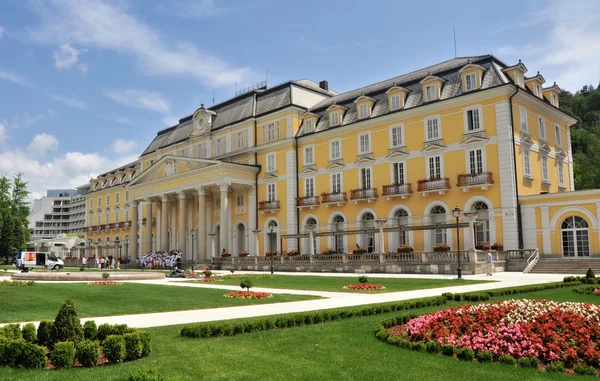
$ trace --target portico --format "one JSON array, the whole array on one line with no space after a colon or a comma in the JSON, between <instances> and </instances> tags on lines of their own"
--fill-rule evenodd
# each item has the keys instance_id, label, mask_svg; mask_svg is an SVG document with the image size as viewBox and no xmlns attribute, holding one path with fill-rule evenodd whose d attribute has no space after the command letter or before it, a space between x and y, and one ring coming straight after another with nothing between
<instances>
[{"instance_id":1,"label":"portico","mask_svg":"<svg viewBox=\"0 0 600 381\"><path fill-rule=\"evenodd\" d=\"M223 250L235 255L244 250L248 250L251 255L256 255L253 236L245 232L249 240L238 240L235 253L233 242L234 229L232 225L232 220L241 221L246 225L256 230L256 174L259 170L258 166L252 165L182 157L167 155L154 163L125 187L130 191L132 208L141 202L143 216L141 226L142 253L156 251L181 250L184 260L192 260L192 250L195 260L209 260L213 252L209 235L214 233L213 226L219 225L219 236L215 237L218 250L217 255ZM132 237L138 235L138 224L132 224ZM192 231L196 233L192 241ZM245 243L242 248L238 242Z\"/></svg>"}]
</instances>

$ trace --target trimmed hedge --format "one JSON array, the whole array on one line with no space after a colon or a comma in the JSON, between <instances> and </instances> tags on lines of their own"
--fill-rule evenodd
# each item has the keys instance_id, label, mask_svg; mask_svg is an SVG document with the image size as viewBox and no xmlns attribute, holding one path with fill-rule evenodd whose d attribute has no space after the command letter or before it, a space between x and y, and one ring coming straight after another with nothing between
<instances>
[{"instance_id":1,"label":"trimmed hedge","mask_svg":"<svg viewBox=\"0 0 600 381\"><path fill-rule=\"evenodd\" d=\"M446 299L442 297L431 297L408 301L384 303L380 304L362 306L345 309L306 312L273 317L257 318L235 322L210 322L191 325L183 328L180 332L181 336L193 338L202 338L224 336L233 336L238 334L256 331L263 331L278 328L285 328L298 326L315 324L361 316L366 316L425 307L430 306L437 306L446 304Z\"/></svg>"},{"instance_id":2,"label":"trimmed hedge","mask_svg":"<svg viewBox=\"0 0 600 381\"><path fill-rule=\"evenodd\" d=\"M595 290L598 288L594 286L589 286L587 287L577 287L572 290L573 292L578 293L584 295L599 295L600 297L600 294L594 294L594 290Z\"/></svg>"},{"instance_id":3,"label":"trimmed hedge","mask_svg":"<svg viewBox=\"0 0 600 381\"><path fill-rule=\"evenodd\" d=\"M150 333L147 331L139 331L138 333L140 337L141 344L142 346L141 357L144 357L150 354L152 350L152 346L151 342Z\"/></svg>"},{"instance_id":4,"label":"trimmed hedge","mask_svg":"<svg viewBox=\"0 0 600 381\"><path fill-rule=\"evenodd\" d=\"M103 345L103 352L106 357L110 362L115 363L120 362L124 360L126 355L125 338L121 335L110 335L104 340Z\"/></svg>"},{"instance_id":5,"label":"trimmed hedge","mask_svg":"<svg viewBox=\"0 0 600 381\"><path fill-rule=\"evenodd\" d=\"M21 351L21 363L23 368L36 369L45 368L47 361L46 352L45 348L36 344L26 342L22 344Z\"/></svg>"},{"instance_id":6,"label":"trimmed hedge","mask_svg":"<svg viewBox=\"0 0 600 381\"><path fill-rule=\"evenodd\" d=\"M23 326L22 331L22 336L24 340L30 343L37 343L37 334L35 325L32 323L28 323Z\"/></svg>"},{"instance_id":7,"label":"trimmed hedge","mask_svg":"<svg viewBox=\"0 0 600 381\"><path fill-rule=\"evenodd\" d=\"M50 359L53 365L57 368L69 368L73 366L73 362L75 357L75 347L73 342L69 341L65 342L59 342L54 345L54 350L50 355Z\"/></svg>"},{"instance_id":8,"label":"trimmed hedge","mask_svg":"<svg viewBox=\"0 0 600 381\"><path fill-rule=\"evenodd\" d=\"M568 282L561 282L533 285L505 288L469 293L460 293L456 294L450 293L444 293L442 296L448 300L461 301L486 301L493 297L500 296L517 294L541 291L567 287L579 286L581 283L577 281L570 281Z\"/></svg>"},{"instance_id":9,"label":"trimmed hedge","mask_svg":"<svg viewBox=\"0 0 600 381\"><path fill-rule=\"evenodd\" d=\"M20 326L20 324L16 323L11 323L13 324L8 324L1 328L0 329L0 337L4 337L5 339L12 340L19 340L23 338L22 333Z\"/></svg>"},{"instance_id":10,"label":"trimmed hedge","mask_svg":"<svg viewBox=\"0 0 600 381\"><path fill-rule=\"evenodd\" d=\"M98 329L96 324L94 320L89 320L84 323L83 328L84 338L87 340L95 340L98 332Z\"/></svg>"},{"instance_id":11,"label":"trimmed hedge","mask_svg":"<svg viewBox=\"0 0 600 381\"><path fill-rule=\"evenodd\" d=\"M38 326L37 333L37 340L38 344L43 345L47 345L50 343L52 336L52 330L53 322L49 321L41 321Z\"/></svg>"},{"instance_id":12,"label":"trimmed hedge","mask_svg":"<svg viewBox=\"0 0 600 381\"><path fill-rule=\"evenodd\" d=\"M78 343L76 349L76 359L85 367L92 367L96 366L99 360L100 355L99 348L99 344L97 341L85 340Z\"/></svg>"},{"instance_id":13,"label":"trimmed hedge","mask_svg":"<svg viewBox=\"0 0 600 381\"><path fill-rule=\"evenodd\" d=\"M134 360L141 357L143 348L142 349L142 344L140 336L136 331L132 333L128 333L123 335L125 346L126 354L125 356L127 360Z\"/></svg>"}]
</instances>

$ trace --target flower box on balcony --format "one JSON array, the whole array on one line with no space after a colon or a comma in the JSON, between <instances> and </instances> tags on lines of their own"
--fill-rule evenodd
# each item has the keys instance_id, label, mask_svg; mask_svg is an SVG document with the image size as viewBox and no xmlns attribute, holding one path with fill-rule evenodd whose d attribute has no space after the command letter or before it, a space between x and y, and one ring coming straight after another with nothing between
<instances>
[{"instance_id":1,"label":"flower box on balcony","mask_svg":"<svg viewBox=\"0 0 600 381\"><path fill-rule=\"evenodd\" d=\"M352 253L355 254L365 254L367 251L365 249L359 248L361 249L354 249Z\"/></svg>"},{"instance_id":2,"label":"flower box on balcony","mask_svg":"<svg viewBox=\"0 0 600 381\"><path fill-rule=\"evenodd\" d=\"M501 251L505 250L504 249L503 243L494 243L491 247L492 250Z\"/></svg>"},{"instance_id":3,"label":"flower box on balcony","mask_svg":"<svg viewBox=\"0 0 600 381\"><path fill-rule=\"evenodd\" d=\"M483 190L487 190L489 186L494 184L492 172L485 171L487 172L474 173L470 173L458 174L457 179L457 187L462 188L464 192L468 192L471 187L478 187Z\"/></svg>"},{"instance_id":4,"label":"flower box on balcony","mask_svg":"<svg viewBox=\"0 0 600 381\"><path fill-rule=\"evenodd\" d=\"M298 256L300 254L299 251L295 250L292 250L287 252L287 256Z\"/></svg>"},{"instance_id":5,"label":"flower box on balcony","mask_svg":"<svg viewBox=\"0 0 600 381\"><path fill-rule=\"evenodd\" d=\"M323 192L321 195L321 203L328 207L331 205L341 206L347 202L347 193L345 192L333 193Z\"/></svg>"},{"instance_id":6,"label":"flower box on balcony","mask_svg":"<svg viewBox=\"0 0 600 381\"><path fill-rule=\"evenodd\" d=\"M418 180L418 184L417 191L423 194L423 196L427 196L428 194L433 192L437 192L441 195L444 195L451 188L450 185L449 178L445 177L430 177L432 178Z\"/></svg>"},{"instance_id":7,"label":"flower box on balcony","mask_svg":"<svg viewBox=\"0 0 600 381\"><path fill-rule=\"evenodd\" d=\"M277 252L269 252L269 251L265 253L265 256L268 257L273 257L277 256Z\"/></svg>"},{"instance_id":8,"label":"flower box on balcony","mask_svg":"<svg viewBox=\"0 0 600 381\"><path fill-rule=\"evenodd\" d=\"M222 258L231 257L231 254L226 252L225 253L221 253L221 256Z\"/></svg>"},{"instance_id":9,"label":"flower box on balcony","mask_svg":"<svg viewBox=\"0 0 600 381\"><path fill-rule=\"evenodd\" d=\"M361 188L359 189L355 189L351 190L351 194L350 198L357 204L363 201L367 201L368 203L372 203L377 200L378 196L377 188Z\"/></svg>"},{"instance_id":10,"label":"flower box on balcony","mask_svg":"<svg viewBox=\"0 0 600 381\"><path fill-rule=\"evenodd\" d=\"M413 248L408 245L402 245L397 247L397 253L411 253L415 250Z\"/></svg>"},{"instance_id":11,"label":"flower box on balcony","mask_svg":"<svg viewBox=\"0 0 600 381\"><path fill-rule=\"evenodd\" d=\"M388 201L395 197L400 197L403 199L407 199L412 193L412 188L410 183L403 183L399 184L383 185L383 195Z\"/></svg>"},{"instance_id":12,"label":"flower box on balcony","mask_svg":"<svg viewBox=\"0 0 600 381\"><path fill-rule=\"evenodd\" d=\"M445 252L449 251L449 248L435 247L433 248L433 252Z\"/></svg>"},{"instance_id":13,"label":"flower box on balcony","mask_svg":"<svg viewBox=\"0 0 600 381\"><path fill-rule=\"evenodd\" d=\"M237 255L240 257L246 257L250 254L247 252L243 251Z\"/></svg>"}]
</instances>

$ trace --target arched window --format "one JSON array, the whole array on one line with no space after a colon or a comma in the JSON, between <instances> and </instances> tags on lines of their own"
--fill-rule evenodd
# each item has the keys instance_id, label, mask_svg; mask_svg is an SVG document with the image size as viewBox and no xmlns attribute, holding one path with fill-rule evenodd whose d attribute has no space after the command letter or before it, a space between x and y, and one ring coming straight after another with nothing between
<instances>
[{"instance_id":1,"label":"arched window","mask_svg":"<svg viewBox=\"0 0 600 381\"><path fill-rule=\"evenodd\" d=\"M121 251L121 244L119 236L116 236L114 240L115 241L114 252L114 256L118 258L120 258L122 254Z\"/></svg>"},{"instance_id":2,"label":"arched window","mask_svg":"<svg viewBox=\"0 0 600 381\"><path fill-rule=\"evenodd\" d=\"M334 236L335 249L336 253L341 254L345 253L344 240L344 236L340 234ZM344 229L344 218L340 215L336 215L333 219L333 225L332 230L336 232L342 232Z\"/></svg>"},{"instance_id":3,"label":"arched window","mask_svg":"<svg viewBox=\"0 0 600 381\"><path fill-rule=\"evenodd\" d=\"M373 214L369 212L363 214L362 219L362 229L375 229L375 218ZM375 252L375 232L370 232L365 235L365 248L369 254Z\"/></svg>"},{"instance_id":4,"label":"arched window","mask_svg":"<svg viewBox=\"0 0 600 381\"><path fill-rule=\"evenodd\" d=\"M394 215L394 219L393 223L394 223L396 227L401 227L408 226L408 212L404 209L398 209ZM398 245L408 244L407 235L407 231L398 231Z\"/></svg>"},{"instance_id":5,"label":"arched window","mask_svg":"<svg viewBox=\"0 0 600 381\"><path fill-rule=\"evenodd\" d=\"M573 257L590 256L589 241L588 224L583 218L576 216L571 216L564 220L561 226L562 241L563 249L563 256L568 257Z\"/></svg>"},{"instance_id":6,"label":"arched window","mask_svg":"<svg viewBox=\"0 0 600 381\"><path fill-rule=\"evenodd\" d=\"M105 251L104 256L110 256L111 254L110 247L111 249L111 242L110 237L107 237L106 240L105 247Z\"/></svg>"},{"instance_id":7,"label":"arched window","mask_svg":"<svg viewBox=\"0 0 600 381\"><path fill-rule=\"evenodd\" d=\"M471 211L477 213L477 221L480 223L474 227L475 232L475 245L480 245L484 243L490 242L490 226L488 205L484 202L478 201L473 204Z\"/></svg>"},{"instance_id":8,"label":"arched window","mask_svg":"<svg viewBox=\"0 0 600 381\"><path fill-rule=\"evenodd\" d=\"M430 215L430 219L432 224L446 224L446 211L443 206L437 205L439 206L434 206L431 210ZM433 245L444 243L447 243L446 229L436 229L432 231L432 235Z\"/></svg>"},{"instance_id":9,"label":"arched window","mask_svg":"<svg viewBox=\"0 0 600 381\"><path fill-rule=\"evenodd\" d=\"M277 252L277 233L276 228L277 230L278 225L276 221L273 221L269 222L267 235L268 239L267 238L268 244L267 251L272 252ZM271 234L271 227L273 228L273 232Z\"/></svg>"},{"instance_id":10,"label":"arched window","mask_svg":"<svg viewBox=\"0 0 600 381\"><path fill-rule=\"evenodd\" d=\"M316 228L317 224L317 223L316 219L311 217L312 218L307 219L306 223L307 227L307 231L308 229L308 227L312 227ZM312 239L313 251L314 253L318 253L317 242L316 237L313 233L313 241ZM310 241L310 236L309 239Z\"/></svg>"}]
</instances>

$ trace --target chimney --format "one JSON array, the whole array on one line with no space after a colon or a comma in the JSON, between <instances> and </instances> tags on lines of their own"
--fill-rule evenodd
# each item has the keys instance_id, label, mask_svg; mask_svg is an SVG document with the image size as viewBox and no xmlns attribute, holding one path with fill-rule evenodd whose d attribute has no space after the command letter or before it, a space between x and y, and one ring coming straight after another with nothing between
<instances>
[{"instance_id":1,"label":"chimney","mask_svg":"<svg viewBox=\"0 0 600 381\"><path fill-rule=\"evenodd\" d=\"M319 82L319 87L324 90L327 91L328 91L328 81L326 80L324 80Z\"/></svg>"}]
</instances>

